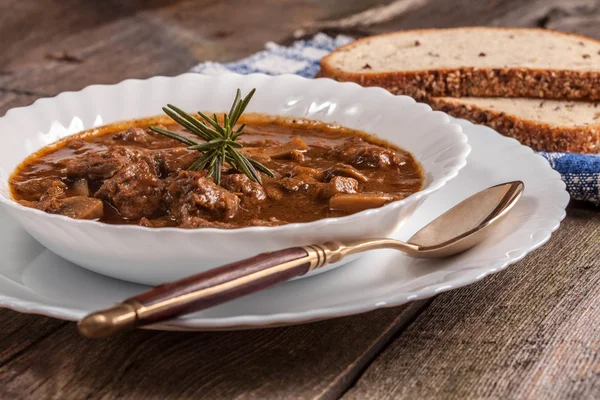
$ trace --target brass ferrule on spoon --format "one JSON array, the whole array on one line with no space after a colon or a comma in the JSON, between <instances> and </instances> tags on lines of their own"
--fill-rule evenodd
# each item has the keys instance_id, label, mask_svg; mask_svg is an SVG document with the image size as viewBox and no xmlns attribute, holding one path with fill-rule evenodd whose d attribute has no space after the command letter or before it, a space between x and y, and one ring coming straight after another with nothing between
<instances>
[{"instance_id":1,"label":"brass ferrule on spoon","mask_svg":"<svg viewBox=\"0 0 600 400\"><path fill-rule=\"evenodd\" d=\"M337 262L346 256L370 250L387 248L401 251L409 256L432 258L446 257L464 251L485 239L492 232L489 228L506 216L520 198L524 190L524 183L516 181L493 186L475 194L449 210L417 232L406 242L385 238L367 239L344 242L334 241L265 253L176 281L161 285L109 308L92 313L81 320L78 325L80 331L84 336L92 338L103 338L125 330L170 319L207 308L272 286L326 265Z\"/></svg>"}]
</instances>

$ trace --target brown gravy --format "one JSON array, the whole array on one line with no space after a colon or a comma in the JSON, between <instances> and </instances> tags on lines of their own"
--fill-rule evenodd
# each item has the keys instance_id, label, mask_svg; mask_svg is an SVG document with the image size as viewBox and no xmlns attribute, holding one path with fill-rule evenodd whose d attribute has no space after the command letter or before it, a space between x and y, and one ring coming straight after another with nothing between
<instances>
[{"instance_id":1,"label":"brown gravy","mask_svg":"<svg viewBox=\"0 0 600 400\"><path fill-rule=\"evenodd\" d=\"M222 185L218 186L204 173L185 171L201 154L178 142L147 130L148 124L162 124L169 129L192 136L165 116L113 124L74 135L44 148L27 158L14 172L10 181L13 198L25 206L82 219L92 219L111 224L138 224L150 227L172 227L195 228L207 227L234 228L259 225L270 226L344 216L369 208L375 208L405 197L421 189L423 182L421 169L411 154L362 132L314 121L248 114L239 123L246 123L246 134L237 139L245 146L241 150L274 171L275 178L262 175L263 185L250 181L242 173L224 168Z\"/></svg>"}]
</instances>

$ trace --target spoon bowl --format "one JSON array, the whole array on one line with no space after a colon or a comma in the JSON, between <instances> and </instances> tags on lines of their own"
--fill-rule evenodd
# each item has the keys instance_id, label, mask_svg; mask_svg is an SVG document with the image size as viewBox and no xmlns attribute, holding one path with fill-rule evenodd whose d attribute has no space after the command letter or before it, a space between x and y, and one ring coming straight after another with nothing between
<instances>
[{"instance_id":1,"label":"spoon bowl","mask_svg":"<svg viewBox=\"0 0 600 400\"><path fill-rule=\"evenodd\" d=\"M417 257L435 258L448 256L462 252L474 246L486 238L491 233L491 227L504 218L519 200L524 190L524 183L520 181L515 181L494 186L479 192L466 199L437 218L414 234L406 243L419 246Z\"/></svg>"}]
</instances>

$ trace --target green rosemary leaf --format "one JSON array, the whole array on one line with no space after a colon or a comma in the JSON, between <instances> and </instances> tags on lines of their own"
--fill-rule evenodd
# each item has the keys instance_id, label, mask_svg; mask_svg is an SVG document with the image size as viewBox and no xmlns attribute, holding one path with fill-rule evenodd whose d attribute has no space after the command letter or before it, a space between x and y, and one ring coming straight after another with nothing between
<instances>
[{"instance_id":1,"label":"green rosemary leaf","mask_svg":"<svg viewBox=\"0 0 600 400\"><path fill-rule=\"evenodd\" d=\"M243 161L242 156L238 151L234 151L230 153L235 160L236 160L237 168L239 169L247 175L251 180L256 181L257 181L252 172L248 167L244 160Z\"/></svg>"},{"instance_id":2,"label":"green rosemary leaf","mask_svg":"<svg viewBox=\"0 0 600 400\"><path fill-rule=\"evenodd\" d=\"M167 108L163 108L163 111L176 122L180 125L187 129L191 133L196 135L207 141L211 139L211 135L207 134L197 127L183 118L173 111Z\"/></svg>"},{"instance_id":3,"label":"green rosemary leaf","mask_svg":"<svg viewBox=\"0 0 600 400\"><path fill-rule=\"evenodd\" d=\"M231 105L231 109L230 107L229 112L228 116L230 120L231 118L231 117L241 99L242 99L242 91L238 88L235 92L235 99L233 99L233 103Z\"/></svg>"},{"instance_id":4,"label":"green rosemary leaf","mask_svg":"<svg viewBox=\"0 0 600 400\"><path fill-rule=\"evenodd\" d=\"M188 169L189 170L198 172L204 169L206 165L209 161L212 156L213 158L214 150L205 153L192 164Z\"/></svg>"},{"instance_id":5,"label":"green rosemary leaf","mask_svg":"<svg viewBox=\"0 0 600 400\"><path fill-rule=\"evenodd\" d=\"M246 164L248 168L251 172L256 181L262 185L262 181L260 177L260 175L256 170L250 161L242 154L240 154L240 156L243 162Z\"/></svg>"},{"instance_id":6,"label":"green rosemary leaf","mask_svg":"<svg viewBox=\"0 0 600 400\"><path fill-rule=\"evenodd\" d=\"M258 170L267 175L271 177L273 177L275 176L273 172L268 168L259 162L251 158L246 157L251 164Z\"/></svg>"},{"instance_id":7,"label":"green rosemary leaf","mask_svg":"<svg viewBox=\"0 0 600 400\"><path fill-rule=\"evenodd\" d=\"M242 107L243 101L244 100L239 100L237 104L236 104L231 116L229 117L230 121L238 121L236 120L240 117L237 115L241 115L240 110L241 105ZM232 123L235 125L235 122Z\"/></svg>"},{"instance_id":8,"label":"green rosemary leaf","mask_svg":"<svg viewBox=\"0 0 600 400\"><path fill-rule=\"evenodd\" d=\"M241 99L241 90L238 88L236 91L236 95L228 115L230 120L233 114L233 113Z\"/></svg>"},{"instance_id":9,"label":"green rosemary leaf","mask_svg":"<svg viewBox=\"0 0 600 400\"><path fill-rule=\"evenodd\" d=\"M236 124L240 116L242 115L250 101L256 90L257 89L252 89L252 90L240 104L238 107L238 109L234 114L234 115L231 119L231 124L234 125Z\"/></svg>"},{"instance_id":10,"label":"green rosemary leaf","mask_svg":"<svg viewBox=\"0 0 600 400\"><path fill-rule=\"evenodd\" d=\"M200 145L199 144L199 143L192 140L176 133L156 126L149 126L148 128L153 131L155 132L171 138L177 140L190 146Z\"/></svg>"},{"instance_id":11,"label":"green rosemary leaf","mask_svg":"<svg viewBox=\"0 0 600 400\"><path fill-rule=\"evenodd\" d=\"M214 166L213 167L213 172L214 170L213 177L213 181L218 185L220 185L221 179L222 160L222 156L218 155L215 159L216 161Z\"/></svg>"},{"instance_id":12,"label":"green rosemary leaf","mask_svg":"<svg viewBox=\"0 0 600 400\"><path fill-rule=\"evenodd\" d=\"M223 116L225 131L225 136L226 138L230 138L231 132L231 128L229 124L229 120L227 114L224 114Z\"/></svg>"},{"instance_id":13,"label":"green rosemary leaf","mask_svg":"<svg viewBox=\"0 0 600 400\"><path fill-rule=\"evenodd\" d=\"M207 136L202 138L209 141L212 136L215 136L214 133L208 130L207 129L206 125L196 118L190 114L179 108L173 105L169 104L167 106L181 117L191 124L200 131L204 133ZM173 118L169 113L168 115Z\"/></svg>"},{"instance_id":14,"label":"green rosemary leaf","mask_svg":"<svg viewBox=\"0 0 600 400\"><path fill-rule=\"evenodd\" d=\"M206 135L206 139L207 141L212 139L215 138L223 137L220 132L217 131L208 127L204 122L199 120L195 118L191 115L186 113L181 110L180 111L186 114L190 119L194 121L194 125L195 127Z\"/></svg>"},{"instance_id":15,"label":"green rosemary leaf","mask_svg":"<svg viewBox=\"0 0 600 400\"><path fill-rule=\"evenodd\" d=\"M232 140L236 140L237 138L246 133L242 130L245 128L246 124L244 123L236 130L235 134L233 134L231 138Z\"/></svg>"},{"instance_id":16,"label":"green rosemary leaf","mask_svg":"<svg viewBox=\"0 0 600 400\"><path fill-rule=\"evenodd\" d=\"M208 170L207 177L212 177L216 185L221 183L223 164L228 163L231 167L244 173L251 180L262 184L260 173L270 176L274 176L273 172L257 161L247 157L236 150L244 146L235 140L244 133L244 123L234 131L235 125L246 108L255 91L255 88L243 99L239 88L228 114L223 114L223 122L221 126L215 113L212 118L199 111L198 114L203 120L194 116L171 104L164 108L164 112L176 122L190 132L204 139L206 143L199 143L172 131L154 126L148 127L153 131L186 144L189 151L198 151L202 154L187 170L194 171Z\"/></svg>"},{"instance_id":17,"label":"green rosemary leaf","mask_svg":"<svg viewBox=\"0 0 600 400\"><path fill-rule=\"evenodd\" d=\"M219 144L209 142L209 143L198 144L193 146L188 147L188 150L196 150L204 152L208 150L213 149L219 147Z\"/></svg>"},{"instance_id":18,"label":"green rosemary leaf","mask_svg":"<svg viewBox=\"0 0 600 400\"><path fill-rule=\"evenodd\" d=\"M216 118L216 114L215 116L215 120L212 119L203 113L199 111L198 110L198 114L207 122L212 126L214 127L215 131L217 131L221 137L224 137L224 133L225 133L222 127L218 124L218 120Z\"/></svg>"}]
</instances>

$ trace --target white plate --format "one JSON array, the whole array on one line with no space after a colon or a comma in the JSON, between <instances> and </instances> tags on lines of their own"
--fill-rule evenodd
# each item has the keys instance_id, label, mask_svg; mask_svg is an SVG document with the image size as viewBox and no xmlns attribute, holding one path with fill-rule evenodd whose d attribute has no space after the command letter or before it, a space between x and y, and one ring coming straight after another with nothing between
<instances>
[{"instance_id":1,"label":"white plate","mask_svg":"<svg viewBox=\"0 0 600 400\"><path fill-rule=\"evenodd\" d=\"M462 120L456 120L463 126L473 150L466 166L455 180L429 197L414 215L394 237L405 239L436 216L476 191L505 181L522 180L525 184L524 196L490 238L472 250L450 259L436 261L411 259L391 250L374 251L338 269L313 277L286 283L262 292L177 320L153 327L159 329L184 330L215 330L288 325L354 314L379 308L394 306L473 283L521 259L528 253L546 242L564 217L569 197L558 174L549 167L547 161L513 139L506 138L486 127L476 126ZM22 312L37 313L69 320L79 319L90 311L107 306L146 289L146 287L105 277L76 266L51 253L33 239L4 213L0 212L0 241L3 245L0 273L0 305Z\"/></svg>"}]
</instances>

